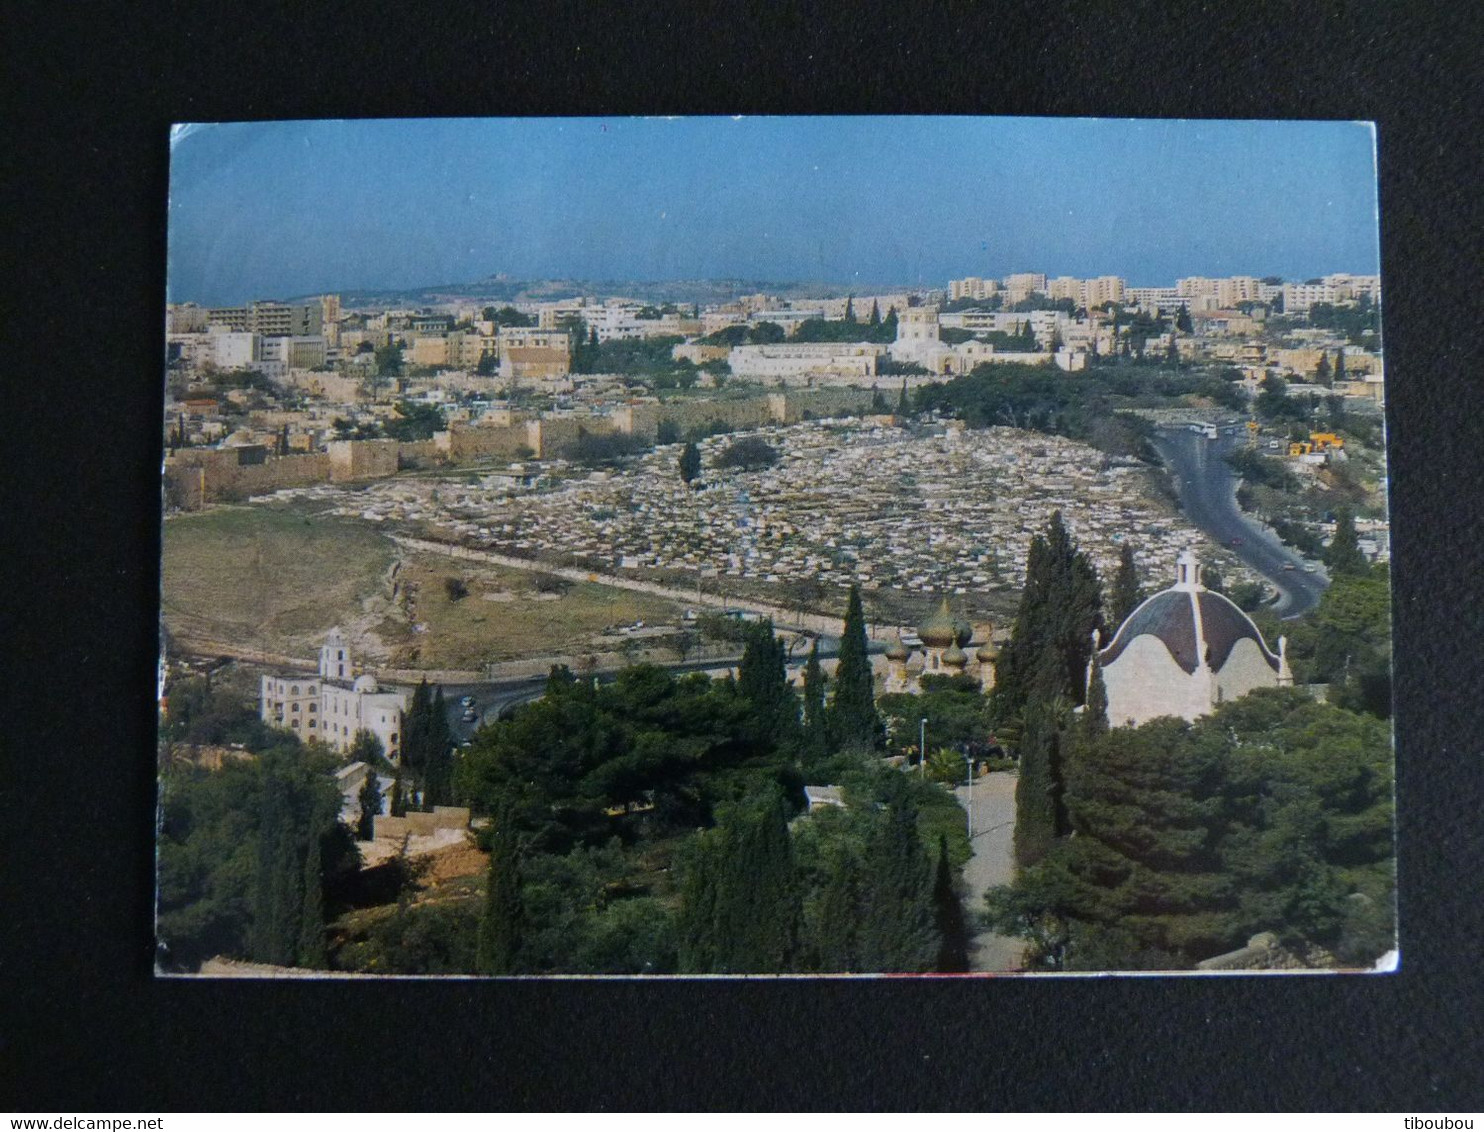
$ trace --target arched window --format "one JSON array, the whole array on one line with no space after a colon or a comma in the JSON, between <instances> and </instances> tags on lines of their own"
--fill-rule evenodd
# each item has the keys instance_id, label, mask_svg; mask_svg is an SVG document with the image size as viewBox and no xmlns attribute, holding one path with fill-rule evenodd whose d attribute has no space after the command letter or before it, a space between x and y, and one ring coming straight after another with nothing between
<instances>
[{"instance_id":1,"label":"arched window","mask_svg":"<svg viewBox=\"0 0 1484 1132\"><path fill-rule=\"evenodd\" d=\"M297 696L301 693L298 685L293 685L290 690L292 695Z\"/></svg>"}]
</instances>

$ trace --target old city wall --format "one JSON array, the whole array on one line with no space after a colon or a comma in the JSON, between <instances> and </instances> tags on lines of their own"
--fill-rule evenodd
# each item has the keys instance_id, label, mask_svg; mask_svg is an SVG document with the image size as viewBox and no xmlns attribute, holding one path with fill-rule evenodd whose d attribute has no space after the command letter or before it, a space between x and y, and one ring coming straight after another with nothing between
<instances>
[{"instance_id":1,"label":"old city wall","mask_svg":"<svg viewBox=\"0 0 1484 1132\"><path fill-rule=\"evenodd\" d=\"M241 464L238 450L229 448L185 450L167 459L164 472L166 488L171 502L185 510L197 509L207 502L233 499L322 482L329 477L329 457L323 453L310 453L268 458L258 464Z\"/></svg>"}]
</instances>

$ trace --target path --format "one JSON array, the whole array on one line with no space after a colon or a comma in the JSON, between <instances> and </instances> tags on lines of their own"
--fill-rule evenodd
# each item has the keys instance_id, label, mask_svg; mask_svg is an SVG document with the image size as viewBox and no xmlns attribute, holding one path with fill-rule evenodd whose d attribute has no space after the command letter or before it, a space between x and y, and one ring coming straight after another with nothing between
<instances>
[{"instance_id":1,"label":"path","mask_svg":"<svg viewBox=\"0 0 1484 1132\"><path fill-rule=\"evenodd\" d=\"M964 867L963 875L967 888L966 911L971 924L979 922L984 910L983 896L989 888L1009 883L1014 880L1013 835L1017 776L1007 772L997 772L982 776L973 784L971 842L974 854ZM972 940L971 970L977 972L1003 972L1019 970L1025 941L982 930ZM961 804L968 808L970 787L959 784L954 791Z\"/></svg>"}]
</instances>

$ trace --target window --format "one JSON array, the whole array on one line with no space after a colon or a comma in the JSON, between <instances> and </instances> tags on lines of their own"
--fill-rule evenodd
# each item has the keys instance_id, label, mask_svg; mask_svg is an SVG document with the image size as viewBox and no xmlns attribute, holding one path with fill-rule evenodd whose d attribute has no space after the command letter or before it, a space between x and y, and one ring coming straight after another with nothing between
<instances>
[{"instance_id":1,"label":"window","mask_svg":"<svg viewBox=\"0 0 1484 1132\"><path fill-rule=\"evenodd\" d=\"M293 713L297 713L300 711L301 705L296 702L291 705L291 710Z\"/></svg>"},{"instance_id":2,"label":"window","mask_svg":"<svg viewBox=\"0 0 1484 1132\"><path fill-rule=\"evenodd\" d=\"M299 685L293 685L291 688L291 694L297 697L300 693Z\"/></svg>"},{"instance_id":3,"label":"window","mask_svg":"<svg viewBox=\"0 0 1484 1132\"><path fill-rule=\"evenodd\" d=\"M308 727L312 729L316 728L317 724L316 720L310 719L308 722Z\"/></svg>"},{"instance_id":4,"label":"window","mask_svg":"<svg viewBox=\"0 0 1484 1132\"><path fill-rule=\"evenodd\" d=\"M316 713L318 705L315 703L311 702L308 706L307 710L311 713Z\"/></svg>"}]
</instances>

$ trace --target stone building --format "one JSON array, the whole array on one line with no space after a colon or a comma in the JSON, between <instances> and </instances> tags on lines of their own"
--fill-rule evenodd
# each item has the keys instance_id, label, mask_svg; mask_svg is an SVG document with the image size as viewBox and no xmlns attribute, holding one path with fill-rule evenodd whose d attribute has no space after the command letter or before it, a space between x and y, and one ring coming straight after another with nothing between
<instances>
[{"instance_id":1,"label":"stone building","mask_svg":"<svg viewBox=\"0 0 1484 1132\"><path fill-rule=\"evenodd\" d=\"M378 737L388 758L396 762L400 753L403 713L407 705L406 692L381 690L373 675L355 676L349 649L339 628L332 629L320 651L317 675L263 675L260 690L260 717L270 725L291 730L303 741L317 739L338 751L348 750L358 730L367 730Z\"/></svg>"},{"instance_id":2,"label":"stone building","mask_svg":"<svg viewBox=\"0 0 1484 1132\"><path fill-rule=\"evenodd\" d=\"M1221 703L1241 697L1260 687L1290 686L1293 680L1286 658L1286 638L1279 637L1277 653L1270 650L1250 618L1225 596L1206 589L1200 582L1199 564L1192 551L1184 550L1177 559L1176 584L1148 598L1128 616L1106 647L1096 653L1107 692L1107 718L1111 726L1137 726L1157 717L1176 716L1190 721L1211 712Z\"/></svg>"}]
</instances>

